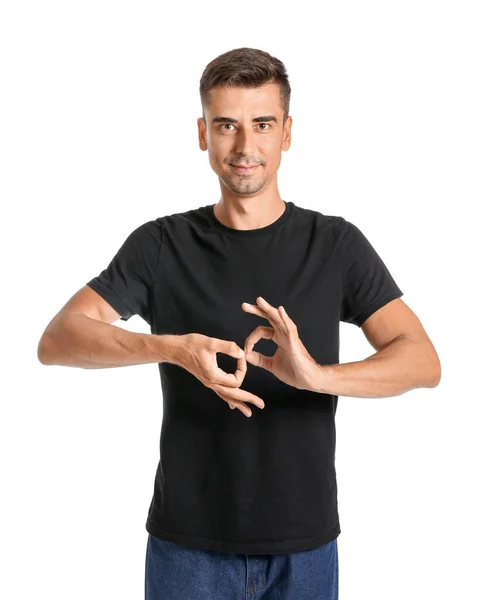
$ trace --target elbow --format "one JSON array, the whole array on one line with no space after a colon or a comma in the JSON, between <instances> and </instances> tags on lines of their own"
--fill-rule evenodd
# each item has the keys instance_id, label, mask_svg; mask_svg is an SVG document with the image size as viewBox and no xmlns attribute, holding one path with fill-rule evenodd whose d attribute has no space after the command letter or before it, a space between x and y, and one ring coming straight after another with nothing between
<instances>
[{"instance_id":1,"label":"elbow","mask_svg":"<svg viewBox=\"0 0 484 600\"><path fill-rule=\"evenodd\" d=\"M432 367L428 371L432 373L432 377L430 378L428 387L434 388L438 386L441 380L441 364L439 359L437 355L436 357L436 361L433 363Z\"/></svg>"},{"instance_id":2,"label":"elbow","mask_svg":"<svg viewBox=\"0 0 484 600\"><path fill-rule=\"evenodd\" d=\"M439 357L434 346L428 339L426 342L422 344L420 353L418 353L419 361L421 365L420 374L422 381L423 387L434 388L439 385L441 378L441 365Z\"/></svg>"},{"instance_id":3,"label":"elbow","mask_svg":"<svg viewBox=\"0 0 484 600\"><path fill-rule=\"evenodd\" d=\"M433 385L430 387L436 387L439 385L441 378L441 370L439 365L439 368L434 380L433 381Z\"/></svg>"},{"instance_id":4,"label":"elbow","mask_svg":"<svg viewBox=\"0 0 484 600\"><path fill-rule=\"evenodd\" d=\"M37 357L40 363L44 365L49 365L53 364L51 358L52 345L52 341L50 337L44 333L40 340L38 344L37 351Z\"/></svg>"}]
</instances>

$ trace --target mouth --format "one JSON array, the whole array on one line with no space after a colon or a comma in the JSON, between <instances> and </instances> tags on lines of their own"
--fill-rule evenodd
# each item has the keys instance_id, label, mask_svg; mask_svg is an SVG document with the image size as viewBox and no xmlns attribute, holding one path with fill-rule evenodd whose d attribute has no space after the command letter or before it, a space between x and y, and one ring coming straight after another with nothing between
<instances>
[{"instance_id":1,"label":"mouth","mask_svg":"<svg viewBox=\"0 0 484 600\"><path fill-rule=\"evenodd\" d=\"M233 168L238 172L242 173L246 173L248 174L253 172L257 169L259 165L242 166L238 166L234 165L231 164L232 168Z\"/></svg>"}]
</instances>

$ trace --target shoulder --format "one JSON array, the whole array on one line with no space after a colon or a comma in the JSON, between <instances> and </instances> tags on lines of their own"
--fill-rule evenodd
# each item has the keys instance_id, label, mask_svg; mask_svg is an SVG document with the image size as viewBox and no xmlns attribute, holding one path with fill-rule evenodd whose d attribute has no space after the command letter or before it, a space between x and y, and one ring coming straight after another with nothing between
<instances>
[{"instance_id":1,"label":"shoulder","mask_svg":"<svg viewBox=\"0 0 484 600\"><path fill-rule=\"evenodd\" d=\"M162 229L163 217L158 217L142 223L136 226L127 237L126 241L133 245L143 248L149 246L154 246L161 247L162 239Z\"/></svg>"},{"instance_id":2,"label":"shoulder","mask_svg":"<svg viewBox=\"0 0 484 600\"><path fill-rule=\"evenodd\" d=\"M298 214L300 219L305 220L309 222L313 221L320 225L332 226L339 225L344 219L342 216L327 214L321 212L317 210L295 205L294 211Z\"/></svg>"},{"instance_id":3,"label":"shoulder","mask_svg":"<svg viewBox=\"0 0 484 600\"><path fill-rule=\"evenodd\" d=\"M318 236L322 235L331 237L334 244L338 244L348 231L348 227L352 225L343 217L339 215L325 214L317 210L296 206L295 211L297 215L297 220L298 226L304 228L305 230L312 231Z\"/></svg>"},{"instance_id":4,"label":"shoulder","mask_svg":"<svg viewBox=\"0 0 484 600\"><path fill-rule=\"evenodd\" d=\"M166 236L170 237L173 235L185 235L190 231L198 228L203 229L210 228L210 222L209 211L212 205L207 205L178 212L174 212L161 217L163 230Z\"/></svg>"}]
</instances>

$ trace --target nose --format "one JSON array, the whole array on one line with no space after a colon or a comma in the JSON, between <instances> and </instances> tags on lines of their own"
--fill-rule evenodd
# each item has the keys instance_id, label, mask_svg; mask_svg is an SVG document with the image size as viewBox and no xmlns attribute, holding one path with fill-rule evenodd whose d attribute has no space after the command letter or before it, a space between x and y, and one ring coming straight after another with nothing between
<instances>
[{"instance_id":1,"label":"nose","mask_svg":"<svg viewBox=\"0 0 484 600\"><path fill-rule=\"evenodd\" d=\"M235 148L236 152L241 154L245 156L250 156L254 154L255 148L255 133L249 128L241 128L238 133L236 137L236 143Z\"/></svg>"}]
</instances>

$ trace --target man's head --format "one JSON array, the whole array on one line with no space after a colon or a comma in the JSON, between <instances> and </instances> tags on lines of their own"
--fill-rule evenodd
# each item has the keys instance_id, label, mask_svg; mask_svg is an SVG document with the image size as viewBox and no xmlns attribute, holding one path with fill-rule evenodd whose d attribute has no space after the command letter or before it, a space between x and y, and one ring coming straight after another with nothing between
<instances>
[{"instance_id":1,"label":"man's head","mask_svg":"<svg viewBox=\"0 0 484 600\"><path fill-rule=\"evenodd\" d=\"M276 174L281 160L281 151L289 149L292 118L288 115L291 89L285 67L280 60L261 50L249 48L238 48L220 55L207 65L200 80L200 91L203 117L198 119L199 145L202 150L208 150L210 165L223 183L234 193L243 195L255 194L270 182ZM255 169L243 173L234 166L257 165Z\"/></svg>"}]
</instances>

